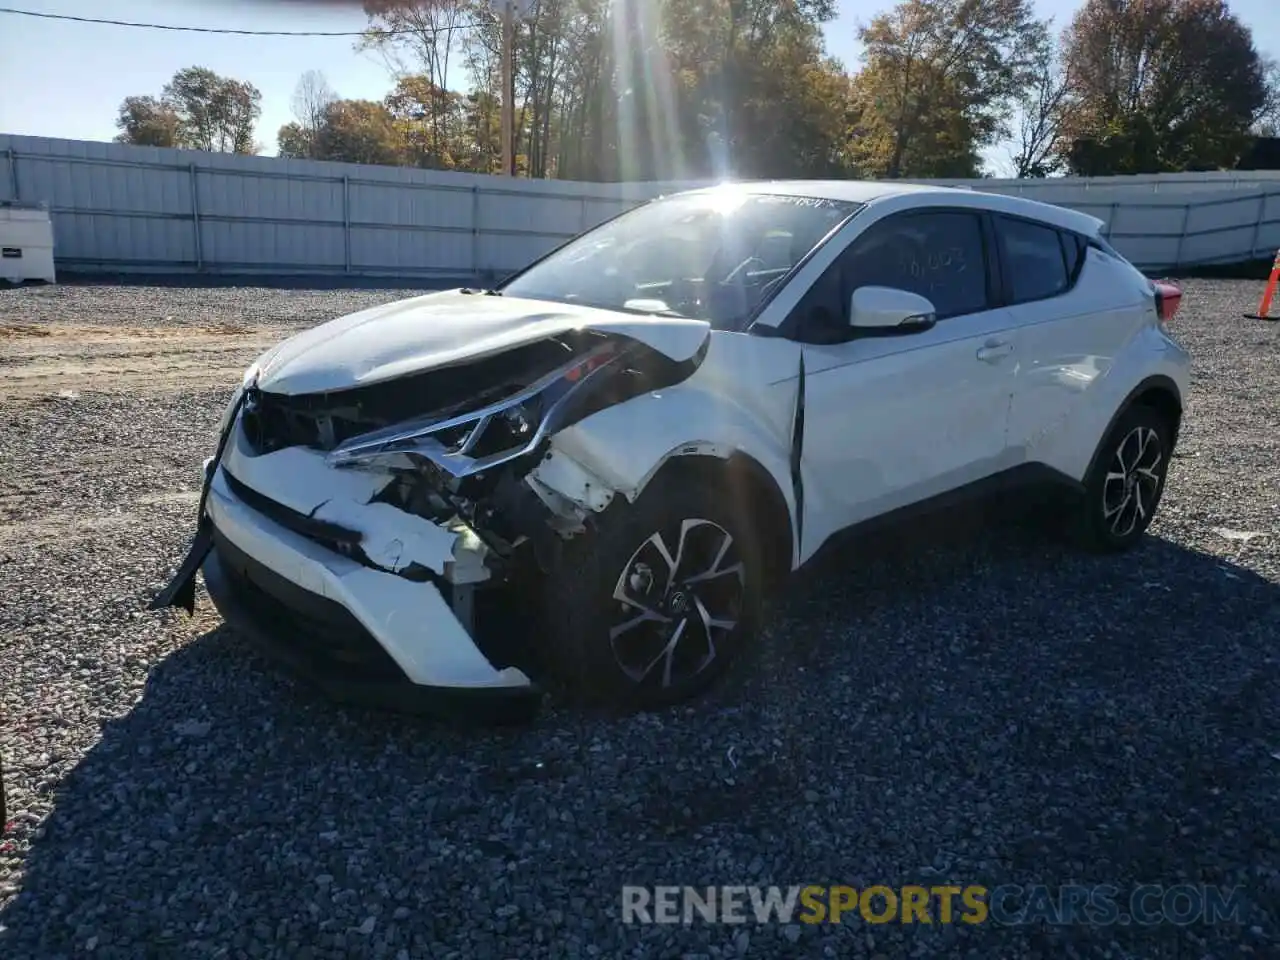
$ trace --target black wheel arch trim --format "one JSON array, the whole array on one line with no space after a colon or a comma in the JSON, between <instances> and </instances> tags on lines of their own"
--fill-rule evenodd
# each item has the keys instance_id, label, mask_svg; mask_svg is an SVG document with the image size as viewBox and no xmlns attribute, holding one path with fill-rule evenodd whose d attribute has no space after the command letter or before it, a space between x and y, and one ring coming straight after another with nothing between
<instances>
[{"instance_id":1,"label":"black wheel arch trim","mask_svg":"<svg viewBox=\"0 0 1280 960\"><path fill-rule=\"evenodd\" d=\"M786 556L777 563L775 572L784 577L790 573L798 542L796 526L781 485L764 465L749 453L736 449L726 457L707 453L675 453L666 460L644 489L651 488L664 471L690 468L717 471L722 475L745 474L755 488L760 491L768 502L768 510L771 522L777 524L773 532L786 543Z\"/></svg>"},{"instance_id":2,"label":"black wheel arch trim","mask_svg":"<svg viewBox=\"0 0 1280 960\"><path fill-rule=\"evenodd\" d=\"M1157 391L1168 393L1176 402L1180 412L1183 408L1182 394L1175 381L1163 373L1146 377L1131 389L1110 419L1101 435L1084 476L1086 482L1096 468L1099 457L1103 455L1103 445L1121 418L1127 414L1143 395ZM1170 440L1170 454L1176 443L1180 421L1179 415L1179 422L1172 423L1172 432Z\"/></svg>"}]
</instances>

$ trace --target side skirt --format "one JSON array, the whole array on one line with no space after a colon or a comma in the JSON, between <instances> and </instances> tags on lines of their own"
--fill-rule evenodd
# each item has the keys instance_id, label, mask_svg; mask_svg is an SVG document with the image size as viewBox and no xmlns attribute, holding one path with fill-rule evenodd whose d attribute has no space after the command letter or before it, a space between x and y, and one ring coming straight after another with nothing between
<instances>
[{"instance_id":1,"label":"side skirt","mask_svg":"<svg viewBox=\"0 0 1280 960\"><path fill-rule=\"evenodd\" d=\"M1001 513L1014 513L1037 506L1044 502L1069 501L1084 494L1084 485L1079 481L1043 464L1034 463L1020 465L928 499L873 517L833 534L799 569L806 570L823 561L831 554L848 547L850 543L962 508L972 508L999 501Z\"/></svg>"}]
</instances>

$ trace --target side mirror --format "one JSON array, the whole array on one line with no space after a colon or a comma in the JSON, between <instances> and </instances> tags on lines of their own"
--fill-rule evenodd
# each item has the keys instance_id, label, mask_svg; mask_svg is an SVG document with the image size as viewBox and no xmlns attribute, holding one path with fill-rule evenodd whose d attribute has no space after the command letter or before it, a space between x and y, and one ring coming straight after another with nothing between
<instances>
[{"instance_id":1,"label":"side mirror","mask_svg":"<svg viewBox=\"0 0 1280 960\"><path fill-rule=\"evenodd\" d=\"M878 286L863 286L854 291L850 299L849 325L856 330L907 333L928 329L936 323L936 309L928 298L901 289Z\"/></svg>"}]
</instances>

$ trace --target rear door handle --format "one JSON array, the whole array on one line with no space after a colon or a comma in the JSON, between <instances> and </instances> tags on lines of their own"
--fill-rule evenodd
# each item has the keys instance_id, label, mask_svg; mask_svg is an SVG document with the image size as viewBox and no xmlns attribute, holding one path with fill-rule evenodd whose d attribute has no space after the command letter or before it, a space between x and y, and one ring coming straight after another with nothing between
<instances>
[{"instance_id":1,"label":"rear door handle","mask_svg":"<svg viewBox=\"0 0 1280 960\"><path fill-rule=\"evenodd\" d=\"M981 361L991 363L996 362L1012 353L1014 349L1013 343L1006 341L990 341L977 350L976 357Z\"/></svg>"}]
</instances>

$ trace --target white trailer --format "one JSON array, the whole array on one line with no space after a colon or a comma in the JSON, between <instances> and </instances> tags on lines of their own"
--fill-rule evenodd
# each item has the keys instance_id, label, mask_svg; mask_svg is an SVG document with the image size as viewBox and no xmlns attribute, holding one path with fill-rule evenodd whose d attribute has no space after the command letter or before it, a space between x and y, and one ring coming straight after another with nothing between
<instances>
[{"instance_id":1,"label":"white trailer","mask_svg":"<svg viewBox=\"0 0 1280 960\"><path fill-rule=\"evenodd\" d=\"M46 205L11 201L0 201L0 279L15 283L38 279L50 283L55 282L52 222Z\"/></svg>"}]
</instances>

